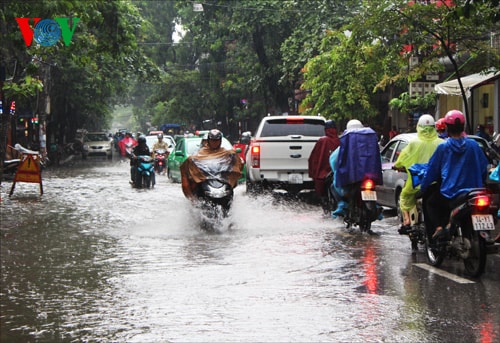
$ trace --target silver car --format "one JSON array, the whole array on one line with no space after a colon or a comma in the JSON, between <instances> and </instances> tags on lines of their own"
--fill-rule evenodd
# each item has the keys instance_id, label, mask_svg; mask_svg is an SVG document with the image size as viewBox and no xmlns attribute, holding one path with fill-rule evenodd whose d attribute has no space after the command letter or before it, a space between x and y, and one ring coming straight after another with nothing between
<instances>
[{"instance_id":1,"label":"silver car","mask_svg":"<svg viewBox=\"0 0 500 343\"><path fill-rule=\"evenodd\" d=\"M381 151L383 181L384 184L376 187L377 195L377 202L381 205L386 207L399 209L399 197L407 178L407 173L394 170L392 168L404 147L406 147L410 141L417 139L417 133L407 133L403 134L399 134L389 141Z\"/></svg>"},{"instance_id":2,"label":"silver car","mask_svg":"<svg viewBox=\"0 0 500 343\"><path fill-rule=\"evenodd\" d=\"M113 153L113 139L104 132L87 132L84 137L84 151L82 156L85 160L89 156L104 156L108 158L108 159L112 159Z\"/></svg>"}]
</instances>

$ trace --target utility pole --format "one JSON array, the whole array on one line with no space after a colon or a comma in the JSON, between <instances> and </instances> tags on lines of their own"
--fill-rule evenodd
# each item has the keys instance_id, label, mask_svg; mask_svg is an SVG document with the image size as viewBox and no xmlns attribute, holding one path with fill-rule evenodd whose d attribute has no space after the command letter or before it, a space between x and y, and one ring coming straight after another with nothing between
<instances>
[{"instance_id":1,"label":"utility pole","mask_svg":"<svg viewBox=\"0 0 500 343\"><path fill-rule=\"evenodd\" d=\"M0 135L1 139L0 146L0 186L3 178L4 163L6 156L7 140L7 136L8 124L10 120L9 116L8 111L4 110L5 106L5 101L3 89L6 73L4 65L0 65Z\"/></svg>"}]
</instances>

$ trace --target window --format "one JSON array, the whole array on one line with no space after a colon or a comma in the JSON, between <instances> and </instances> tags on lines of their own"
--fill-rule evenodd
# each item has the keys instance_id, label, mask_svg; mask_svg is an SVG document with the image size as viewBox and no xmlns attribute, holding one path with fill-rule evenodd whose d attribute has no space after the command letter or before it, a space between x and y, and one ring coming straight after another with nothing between
<instances>
[{"instance_id":1,"label":"window","mask_svg":"<svg viewBox=\"0 0 500 343\"><path fill-rule=\"evenodd\" d=\"M325 135L324 122L320 120L315 119L311 119L305 118L304 120L293 122L295 121L289 121L286 117L277 119L271 120L266 121L262 130L261 136L266 137L282 136L297 135L307 136L320 137Z\"/></svg>"}]
</instances>

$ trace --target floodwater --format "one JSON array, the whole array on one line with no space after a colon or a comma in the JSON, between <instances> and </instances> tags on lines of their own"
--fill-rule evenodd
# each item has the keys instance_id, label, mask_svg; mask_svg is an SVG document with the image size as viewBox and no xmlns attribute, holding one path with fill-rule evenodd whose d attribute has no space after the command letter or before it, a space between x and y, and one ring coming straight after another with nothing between
<instances>
[{"instance_id":1,"label":"floodwater","mask_svg":"<svg viewBox=\"0 0 500 343\"><path fill-rule=\"evenodd\" d=\"M183 197L179 184L170 184L165 176L159 176L154 190L136 190L128 184L129 168L126 162L89 161L72 166L45 170L43 176L44 196L39 196L38 184L17 183L13 196L9 198L10 182L3 182L1 192L1 238L0 337L2 342L237 342L381 342L420 342L443 341L491 342L500 341L499 266L489 264L485 280L469 284L457 284L415 267L414 262L425 262L423 256L411 257L408 240L396 233L395 220L390 218L377 222L374 228L381 235L371 236L346 232L341 221L322 217L318 207L304 202L281 201L269 195L251 199L244 193L245 185L237 187L232 212L216 234L200 229L200 216Z\"/></svg>"}]
</instances>

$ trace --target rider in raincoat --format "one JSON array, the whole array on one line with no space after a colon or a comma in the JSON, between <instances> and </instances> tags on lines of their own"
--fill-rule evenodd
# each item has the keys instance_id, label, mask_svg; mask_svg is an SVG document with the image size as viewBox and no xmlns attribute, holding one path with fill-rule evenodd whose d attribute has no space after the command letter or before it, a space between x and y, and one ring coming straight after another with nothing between
<instances>
[{"instance_id":1,"label":"rider in raincoat","mask_svg":"<svg viewBox=\"0 0 500 343\"><path fill-rule=\"evenodd\" d=\"M400 206L403 217L403 224L399 230L399 234L407 234L411 228L410 212L416 205L416 194L419 190L419 187L414 187L409 169L412 165L416 164L427 163L439 144L444 141L439 137L435 126L435 122L432 116L428 114L424 114L419 119L417 125L417 139L410 142L401 152L394 166L395 169L407 171L408 176L405 185L400 195Z\"/></svg>"},{"instance_id":2,"label":"rider in raincoat","mask_svg":"<svg viewBox=\"0 0 500 343\"><path fill-rule=\"evenodd\" d=\"M186 198L193 200L196 198L196 190L199 184L205 180L207 176L198 167L195 162L195 160L208 160L213 159L217 160L221 163L228 163L227 168L229 171L224 174L232 188L236 187L238 183L238 179L241 178L243 166L243 162L235 150L227 150L221 146L223 133L216 129L209 130L207 137L207 143L201 147L199 151L194 155L188 157L180 166L182 187L183 192Z\"/></svg>"},{"instance_id":3,"label":"rider in raincoat","mask_svg":"<svg viewBox=\"0 0 500 343\"><path fill-rule=\"evenodd\" d=\"M312 151L308 160L309 172L309 176L313 179L316 193L320 199L323 210L329 214L328 209L328 198L325 179L332 170L329 162L329 158L331 154L340 144L335 123L332 119L325 122L325 136L321 137L316 143Z\"/></svg>"},{"instance_id":4,"label":"rider in raincoat","mask_svg":"<svg viewBox=\"0 0 500 343\"><path fill-rule=\"evenodd\" d=\"M372 129L368 127L364 127L359 120L353 119L347 123L346 129L340 139L340 145L330 156L329 162L333 172L332 192L337 201L337 209L330 214L335 218L339 215L343 215L347 205L345 197L347 196L352 184L362 181L366 177L371 178L378 185L383 184L380 154L376 132Z\"/></svg>"},{"instance_id":5,"label":"rider in raincoat","mask_svg":"<svg viewBox=\"0 0 500 343\"><path fill-rule=\"evenodd\" d=\"M445 117L449 137L445 142L439 145L429 161L427 170L421 182L421 191L430 195L424 194L425 221L427 227L436 229L433 239L444 233L444 228L448 225L452 201L456 197L474 188L484 187L487 176L487 167L488 161L483 151L475 141L464 136L465 115L457 110L450 110ZM439 182L439 191L432 192L431 185L435 182Z\"/></svg>"}]
</instances>

